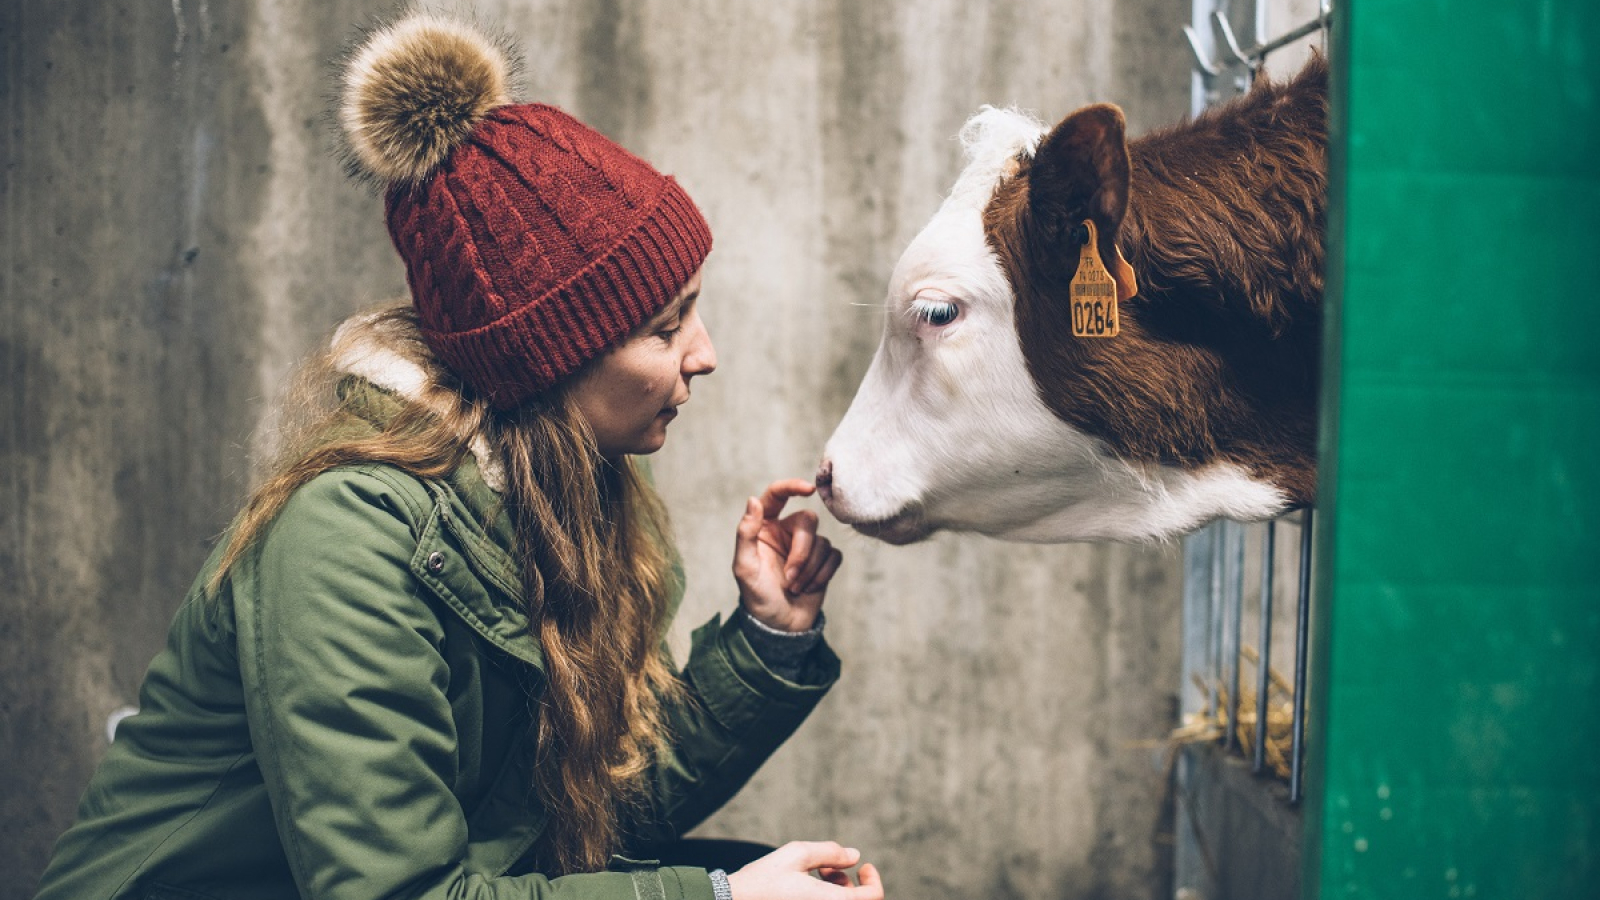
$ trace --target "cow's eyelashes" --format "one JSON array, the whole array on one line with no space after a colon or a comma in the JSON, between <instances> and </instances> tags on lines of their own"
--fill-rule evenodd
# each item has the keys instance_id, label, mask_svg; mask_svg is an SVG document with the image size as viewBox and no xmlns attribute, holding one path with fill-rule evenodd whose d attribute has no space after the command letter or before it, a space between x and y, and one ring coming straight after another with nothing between
<instances>
[{"instance_id":1,"label":"cow's eyelashes","mask_svg":"<svg viewBox=\"0 0 1600 900\"><path fill-rule=\"evenodd\" d=\"M933 327L943 327L955 321L959 314L959 307L953 302L917 298L911 303L909 311L913 317Z\"/></svg>"}]
</instances>

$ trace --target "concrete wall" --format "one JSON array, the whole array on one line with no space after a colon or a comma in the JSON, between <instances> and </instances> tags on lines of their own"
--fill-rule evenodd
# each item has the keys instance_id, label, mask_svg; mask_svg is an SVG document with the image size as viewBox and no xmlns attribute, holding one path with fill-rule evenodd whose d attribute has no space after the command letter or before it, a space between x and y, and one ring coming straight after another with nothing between
<instances>
[{"instance_id":1,"label":"concrete wall","mask_svg":"<svg viewBox=\"0 0 1600 900\"><path fill-rule=\"evenodd\" d=\"M105 743L106 714L129 702L195 569L243 495L259 456L267 405L289 368L347 312L402 290L404 276L381 227L378 201L341 178L322 116L327 65L353 25L389 8L366 1L8 0L0 14L5 267L0 326L0 868L0 898L26 898ZM701 305L721 351L722 371L701 383L655 467L682 537L692 584L682 628L734 602L726 567L742 498L773 477L808 474L877 344L883 284L899 251L930 215L960 166L954 133L979 103L1017 103L1052 118L1093 99L1122 102L1135 132L1179 118L1186 110L1187 61L1178 31L1189 7L1173 0L996 0L992 3L708 0L500 0L480 8L524 36L530 97L558 102L682 179L718 233ZM830 637L848 663L844 682L775 762L702 832L768 840L829 836L864 847L900 897L1158 898L1167 889L1168 791L1161 753L1134 746L1172 725L1179 649L1177 550L1102 546L1018 547L950 535L908 549L879 546L834 529L848 560L830 595Z\"/></svg>"}]
</instances>

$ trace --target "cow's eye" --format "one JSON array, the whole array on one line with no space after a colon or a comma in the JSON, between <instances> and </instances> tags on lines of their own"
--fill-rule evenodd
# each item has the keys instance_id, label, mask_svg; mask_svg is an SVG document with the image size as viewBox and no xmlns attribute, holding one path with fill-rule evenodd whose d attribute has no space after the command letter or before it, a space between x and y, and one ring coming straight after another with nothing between
<instances>
[{"instance_id":1,"label":"cow's eye","mask_svg":"<svg viewBox=\"0 0 1600 900\"><path fill-rule=\"evenodd\" d=\"M932 300L919 297L912 302L910 310L914 317L936 328L948 325L958 317L959 310L956 304L948 301Z\"/></svg>"}]
</instances>

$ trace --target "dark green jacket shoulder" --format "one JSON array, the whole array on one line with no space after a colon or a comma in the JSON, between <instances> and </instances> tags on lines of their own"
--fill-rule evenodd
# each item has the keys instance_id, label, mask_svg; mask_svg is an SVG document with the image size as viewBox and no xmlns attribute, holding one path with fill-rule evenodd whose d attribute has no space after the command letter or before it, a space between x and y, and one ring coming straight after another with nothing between
<instances>
[{"instance_id":1,"label":"dark green jacket shoulder","mask_svg":"<svg viewBox=\"0 0 1600 900\"><path fill-rule=\"evenodd\" d=\"M301 487L211 598L204 591L216 554L196 581L141 689L139 714L127 720L84 795L76 824L63 836L41 884L40 900L138 897L233 898L528 898L712 900L704 870L619 863L618 871L547 878L536 871L531 852L546 819L532 791L530 706L542 683L542 655L528 628L507 518L469 460L450 480L423 480L380 464L332 470ZM644 841L676 837L722 805L801 722L837 677L838 661L824 645L804 684L784 680L765 668L738 628L714 619L697 631L682 677L688 690L668 709L672 746L653 771L649 813L633 830Z\"/></svg>"}]
</instances>

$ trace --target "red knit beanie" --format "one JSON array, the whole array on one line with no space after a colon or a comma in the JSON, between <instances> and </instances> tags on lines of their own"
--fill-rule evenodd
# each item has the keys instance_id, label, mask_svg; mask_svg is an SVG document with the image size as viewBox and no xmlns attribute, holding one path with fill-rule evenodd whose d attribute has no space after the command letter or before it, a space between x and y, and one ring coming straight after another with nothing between
<instances>
[{"instance_id":1,"label":"red knit beanie","mask_svg":"<svg viewBox=\"0 0 1600 900\"><path fill-rule=\"evenodd\" d=\"M429 15L415 15L373 33L346 65L340 114L355 169L387 185L387 222L392 239L403 260L425 342L448 367L499 410L516 407L624 339L676 295L700 267L711 247L710 228L677 182L559 109L543 104L509 105L510 51L467 25Z\"/></svg>"}]
</instances>

